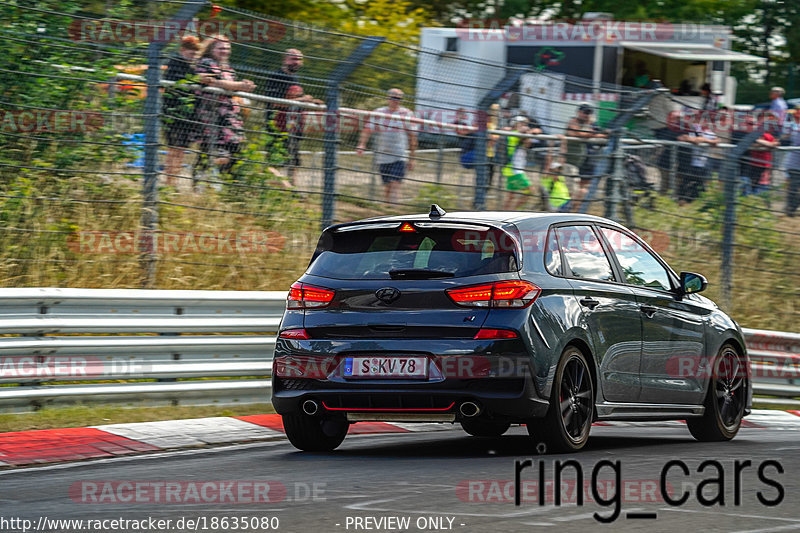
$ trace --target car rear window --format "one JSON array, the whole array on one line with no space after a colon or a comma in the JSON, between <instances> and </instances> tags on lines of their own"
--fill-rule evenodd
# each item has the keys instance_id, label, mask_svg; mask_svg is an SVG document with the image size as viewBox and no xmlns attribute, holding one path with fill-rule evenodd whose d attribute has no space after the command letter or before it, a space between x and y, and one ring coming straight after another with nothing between
<instances>
[{"instance_id":1,"label":"car rear window","mask_svg":"<svg viewBox=\"0 0 800 533\"><path fill-rule=\"evenodd\" d=\"M340 232L327 232L322 236L313 260L308 270L309 274L339 279L424 279L428 278L461 277L517 271L519 267L513 237L501 230L470 230L447 228L417 228L413 231L402 232L395 228L363 229Z\"/></svg>"}]
</instances>

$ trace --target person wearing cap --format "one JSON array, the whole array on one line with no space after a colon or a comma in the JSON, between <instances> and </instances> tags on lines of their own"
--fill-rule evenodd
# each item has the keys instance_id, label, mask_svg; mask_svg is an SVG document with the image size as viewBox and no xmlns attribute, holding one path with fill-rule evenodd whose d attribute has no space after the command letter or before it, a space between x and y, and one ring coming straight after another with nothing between
<instances>
[{"instance_id":1,"label":"person wearing cap","mask_svg":"<svg viewBox=\"0 0 800 533\"><path fill-rule=\"evenodd\" d=\"M504 206L504 210L517 210L525 201L526 197L522 194L524 191L535 192L534 188L526 173L527 161L527 150L533 143L533 139L512 135L508 135L504 147L506 158L500 174L506 178L507 197ZM529 118L523 115L512 118L511 131L521 134L540 134L542 129L529 128Z\"/></svg>"},{"instance_id":2,"label":"person wearing cap","mask_svg":"<svg viewBox=\"0 0 800 533\"><path fill-rule=\"evenodd\" d=\"M593 119L595 109L590 105L585 103L580 105L575 117L571 119L566 128L566 135L562 137L562 151L568 164L578 167L579 185L575 200L575 209L579 208L582 201L585 197L592 182L596 177L596 157L587 141L594 139L607 138L606 134L599 132ZM576 138L581 140L566 140L569 138Z\"/></svg>"}]
</instances>

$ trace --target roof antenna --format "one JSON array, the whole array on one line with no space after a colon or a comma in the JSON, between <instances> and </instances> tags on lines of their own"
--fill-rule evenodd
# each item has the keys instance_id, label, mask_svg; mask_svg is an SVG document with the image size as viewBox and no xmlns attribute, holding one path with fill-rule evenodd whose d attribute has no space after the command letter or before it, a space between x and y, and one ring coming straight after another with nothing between
<instances>
[{"instance_id":1,"label":"roof antenna","mask_svg":"<svg viewBox=\"0 0 800 533\"><path fill-rule=\"evenodd\" d=\"M438 218L444 216L446 213L446 211L436 204L432 204L430 210L429 217L432 218Z\"/></svg>"}]
</instances>

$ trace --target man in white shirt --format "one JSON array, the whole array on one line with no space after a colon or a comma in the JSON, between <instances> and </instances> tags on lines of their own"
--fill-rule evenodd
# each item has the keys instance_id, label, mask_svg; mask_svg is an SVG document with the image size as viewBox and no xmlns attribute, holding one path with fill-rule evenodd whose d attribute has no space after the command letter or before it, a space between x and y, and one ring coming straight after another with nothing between
<instances>
[{"instance_id":1,"label":"man in white shirt","mask_svg":"<svg viewBox=\"0 0 800 533\"><path fill-rule=\"evenodd\" d=\"M783 88L779 87L772 87L770 91L770 100L771 98L770 110L778 119L779 124L783 123L788 109L788 105L784 98L785 92Z\"/></svg>"},{"instance_id":2,"label":"man in white shirt","mask_svg":"<svg viewBox=\"0 0 800 533\"><path fill-rule=\"evenodd\" d=\"M385 202L390 203L396 202L397 192L407 170L413 170L415 152L417 145L416 134L417 126L413 112L407 108L400 105L404 95L400 89L393 88L388 91L388 105L377 109L362 131L357 149L357 154L362 156L373 131L375 135L375 161L384 184Z\"/></svg>"}]
</instances>

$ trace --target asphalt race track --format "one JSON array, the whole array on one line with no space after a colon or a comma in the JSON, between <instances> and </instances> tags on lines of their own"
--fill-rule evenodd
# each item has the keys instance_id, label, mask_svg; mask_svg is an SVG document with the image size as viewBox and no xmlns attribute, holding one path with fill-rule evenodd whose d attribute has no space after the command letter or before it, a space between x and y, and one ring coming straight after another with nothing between
<instances>
[{"instance_id":1,"label":"asphalt race track","mask_svg":"<svg viewBox=\"0 0 800 533\"><path fill-rule=\"evenodd\" d=\"M0 519L18 518L17 524L0 523L2 531L75 531L75 524L56 524L53 520L92 520L99 531L133 530L110 520L172 520L168 526L144 525L139 530L271 531L306 532L351 531L419 531L520 532L556 528L560 531L800 531L800 445L796 432L788 429L743 428L734 442L700 445L678 423L673 427L595 427L587 450L574 456L536 454L524 428L516 427L500 438L477 438L455 431L348 437L337 451L323 454L298 452L285 441L213 448L13 470L0 473ZM253 491L213 492L220 482L268 482L271 490L253 505ZM660 495L660 473L669 460L683 461L691 474L687 475L676 465L667 472L668 496L673 499L689 494L684 504L670 507ZM567 459L576 459L584 473L584 505L576 505L575 466L562 465ZM552 482L557 462L564 467L562 505L555 506ZM532 459L534 465L520 472L520 507L514 504L515 460ZM541 460L545 468L546 501L540 506L535 488ZM152 488L162 482L179 482L182 492L168 496ZM707 479L699 498L725 498L707 507L699 504L696 486ZM615 493L620 499L619 517L605 525L594 518L613 516ZM614 490L615 467L601 464L618 460L622 491ZM597 470L595 487L600 504L592 495L592 470ZM741 469L737 488L735 462L751 465ZM720 466L708 465L698 474L700 463L711 460Z\"/></svg>"}]
</instances>

